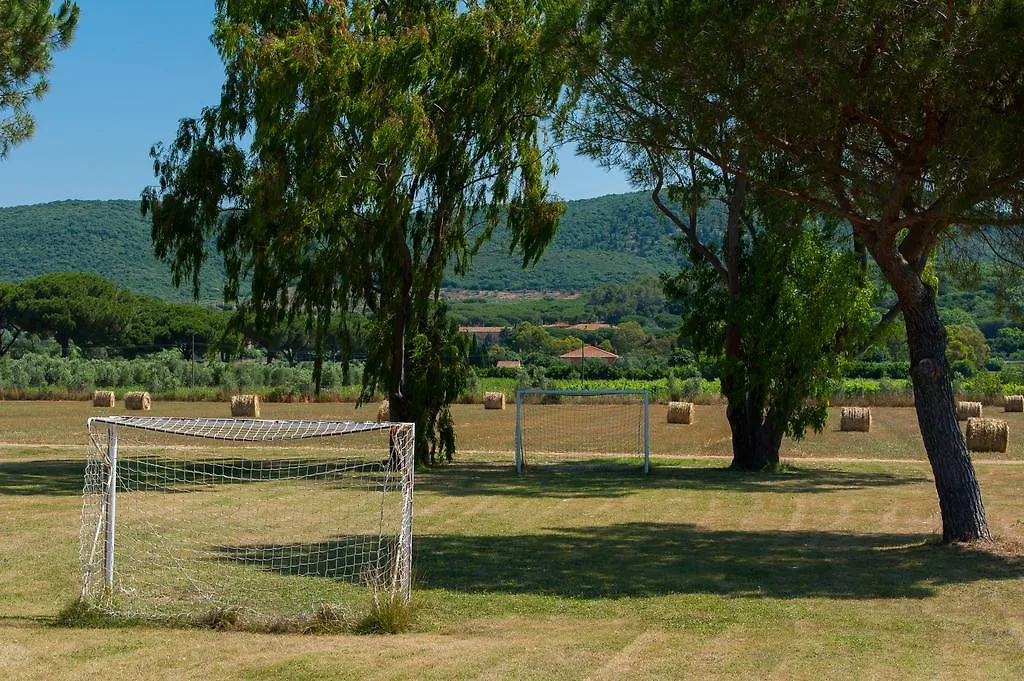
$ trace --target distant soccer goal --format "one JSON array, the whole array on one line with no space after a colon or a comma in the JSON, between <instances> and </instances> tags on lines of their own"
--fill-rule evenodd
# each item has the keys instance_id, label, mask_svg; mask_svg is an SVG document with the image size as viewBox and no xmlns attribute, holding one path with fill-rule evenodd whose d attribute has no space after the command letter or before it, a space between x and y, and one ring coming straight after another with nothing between
<instances>
[{"instance_id":1,"label":"distant soccer goal","mask_svg":"<svg viewBox=\"0 0 1024 681\"><path fill-rule=\"evenodd\" d=\"M258 621L295 616L359 599L371 589L386 589L407 599L411 588L414 457L414 425L405 424L278 420L135 417L96 417L88 421L90 443L86 468L80 542L82 599L113 614L148 617L195 617L211 611L237 610Z\"/></svg>"},{"instance_id":2,"label":"distant soccer goal","mask_svg":"<svg viewBox=\"0 0 1024 681\"><path fill-rule=\"evenodd\" d=\"M649 393L641 390L555 390L519 389L516 396L516 468L521 474L528 463L559 463L568 461L603 458L614 459L635 459L642 464L644 473L649 472L649 428L648 423Z\"/></svg>"}]
</instances>

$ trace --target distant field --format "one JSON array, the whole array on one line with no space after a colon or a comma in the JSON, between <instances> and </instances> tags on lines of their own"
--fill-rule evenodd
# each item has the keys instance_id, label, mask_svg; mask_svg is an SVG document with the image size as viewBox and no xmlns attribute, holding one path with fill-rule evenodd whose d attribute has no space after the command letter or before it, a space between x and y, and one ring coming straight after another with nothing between
<instances>
[{"instance_id":1,"label":"distant field","mask_svg":"<svg viewBox=\"0 0 1024 681\"><path fill-rule=\"evenodd\" d=\"M835 414L825 432L783 447L789 470L782 475L739 475L723 470L729 451L728 431L721 406L699 406L695 424L668 426L663 405L651 407L653 473L645 479L636 468L615 471L574 468L534 469L519 477L512 470L514 410L486 411L479 405L456 405L461 453L455 464L417 474L415 555L417 618L414 632L391 637L269 635L144 627L119 630L53 628L51 619L76 592L82 457L87 416L111 412L80 403L0 402L0 671L5 679L504 679L736 679L1024 679L1024 415L985 410L1010 422L1011 448L1006 455L977 455L977 468L999 549L993 552L935 546L939 512L913 409L875 409L872 433L839 433ZM372 404L356 412L351 404L268 404L265 418L374 418ZM156 403L153 414L227 416L225 403Z\"/></svg>"},{"instance_id":2,"label":"distant field","mask_svg":"<svg viewBox=\"0 0 1024 681\"><path fill-rule=\"evenodd\" d=\"M918 429L916 413L912 407L888 408L874 406L872 433L844 433L839 431L839 408L830 409L830 420L822 434L811 433L802 441L783 441L782 457L789 459L814 458L925 460L925 453ZM83 445L88 417L124 412L120 409L97 409L85 402L0 401L0 447L9 451L23 444L31 447ZM730 435L724 405L697 405L693 425L667 424L667 404L651 404L650 409L650 445L653 458L704 457L711 456L726 457L731 455ZM511 403L504 411L486 410L479 404L457 404L452 407L456 420L459 449L471 457L511 461L514 445L515 407ZM353 403L265 403L261 405L263 418L299 419L376 420L376 404L369 404L357 409ZM980 453L974 456L979 460L1024 461L1024 413L1006 413L999 407L985 407L984 415L1007 420L1011 432L1010 445L1006 454ZM151 415L230 417L230 406L221 402L155 402Z\"/></svg>"}]
</instances>

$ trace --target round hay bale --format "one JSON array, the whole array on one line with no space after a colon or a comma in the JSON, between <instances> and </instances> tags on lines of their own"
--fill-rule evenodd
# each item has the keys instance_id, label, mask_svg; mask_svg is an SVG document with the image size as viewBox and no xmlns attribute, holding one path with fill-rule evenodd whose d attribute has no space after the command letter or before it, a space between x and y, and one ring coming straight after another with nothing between
<instances>
[{"instance_id":1,"label":"round hay bale","mask_svg":"<svg viewBox=\"0 0 1024 681\"><path fill-rule=\"evenodd\" d=\"M669 402L668 406L667 419L668 423L691 424L694 418L694 404L687 402Z\"/></svg>"},{"instance_id":2,"label":"round hay bale","mask_svg":"<svg viewBox=\"0 0 1024 681\"><path fill-rule=\"evenodd\" d=\"M872 419L870 408L862 407L843 407L841 410L841 417L840 430L844 432L870 432Z\"/></svg>"},{"instance_id":3,"label":"round hay bale","mask_svg":"<svg viewBox=\"0 0 1024 681\"><path fill-rule=\"evenodd\" d=\"M260 418L260 403L259 396L254 394L236 395L231 398L231 416L238 417Z\"/></svg>"},{"instance_id":4,"label":"round hay bale","mask_svg":"<svg viewBox=\"0 0 1024 681\"><path fill-rule=\"evenodd\" d=\"M389 401L386 399L379 404L376 420L378 422L386 422L390 421L390 410Z\"/></svg>"},{"instance_id":5,"label":"round hay bale","mask_svg":"<svg viewBox=\"0 0 1024 681\"><path fill-rule=\"evenodd\" d=\"M501 410L505 409L505 394L502 392L485 392L483 402L485 409L492 410L492 409Z\"/></svg>"},{"instance_id":6,"label":"round hay bale","mask_svg":"<svg viewBox=\"0 0 1024 681\"><path fill-rule=\"evenodd\" d=\"M142 410L146 411L151 409L152 400L148 392L130 392L125 394L124 399L125 408L131 410Z\"/></svg>"},{"instance_id":7,"label":"round hay bale","mask_svg":"<svg viewBox=\"0 0 1024 681\"><path fill-rule=\"evenodd\" d=\"M987 451L1006 452L1008 441L1008 425L1005 421L989 418L972 417L967 420L966 433L967 446L970 451L983 452Z\"/></svg>"},{"instance_id":8,"label":"round hay bale","mask_svg":"<svg viewBox=\"0 0 1024 681\"><path fill-rule=\"evenodd\" d=\"M958 421L964 421L970 418L981 417L982 415L982 402L974 402L958 401L956 408Z\"/></svg>"},{"instance_id":9,"label":"round hay bale","mask_svg":"<svg viewBox=\"0 0 1024 681\"><path fill-rule=\"evenodd\" d=\"M1005 399L1005 406L1004 408L1006 412L1024 412L1024 395L1008 395Z\"/></svg>"},{"instance_id":10,"label":"round hay bale","mask_svg":"<svg viewBox=\"0 0 1024 681\"><path fill-rule=\"evenodd\" d=\"M105 408L114 407L116 403L115 393L112 391L95 391L93 395L93 407L103 407Z\"/></svg>"}]
</instances>

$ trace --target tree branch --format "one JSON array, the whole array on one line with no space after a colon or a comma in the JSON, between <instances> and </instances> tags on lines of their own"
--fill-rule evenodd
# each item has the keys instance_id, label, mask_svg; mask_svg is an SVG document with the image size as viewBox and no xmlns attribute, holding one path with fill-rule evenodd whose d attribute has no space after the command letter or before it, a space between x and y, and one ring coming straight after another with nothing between
<instances>
[{"instance_id":1,"label":"tree branch","mask_svg":"<svg viewBox=\"0 0 1024 681\"><path fill-rule=\"evenodd\" d=\"M655 186L651 193L653 201L661 212L680 229L691 245L708 263L712 265L723 282L728 286L729 280L729 274L719 258L704 244L700 240L697 234L695 221L688 225L681 220L663 201L660 194L663 187L663 173L659 167L654 167L653 171L656 179Z\"/></svg>"}]
</instances>

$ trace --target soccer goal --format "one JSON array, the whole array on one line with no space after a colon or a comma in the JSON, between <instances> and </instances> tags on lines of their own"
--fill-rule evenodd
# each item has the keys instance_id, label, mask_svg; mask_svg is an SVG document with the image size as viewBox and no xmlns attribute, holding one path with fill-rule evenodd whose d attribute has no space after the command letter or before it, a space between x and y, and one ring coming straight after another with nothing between
<instances>
[{"instance_id":1,"label":"soccer goal","mask_svg":"<svg viewBox=\"0 0 1024 681\"><path fill-rule=\"evenodd\" d=\"M414 424L279 420L176 418L114 416L88 419L90 443L86 467L80 542L82 600L114 614L147 617L200 617L209 612L233 610L259 621L298 616L361 599L368 589L384 589L408 600L411 585L414 442Z\"/></svg>"},{"instance_id":2,"label":"soccer goal","mask_svg":"<svg viewBox=\"0 0 1024 681\"><path fill-rule=\"evenodd\" d=\"M516 396L516 469L522 474L527 463L550 463L601 458L619 459L634 458L642 462L644 474L649 471L648 418L649 393L641 390L557 390L519 389Z\"/></svg>"}]
</instances>

